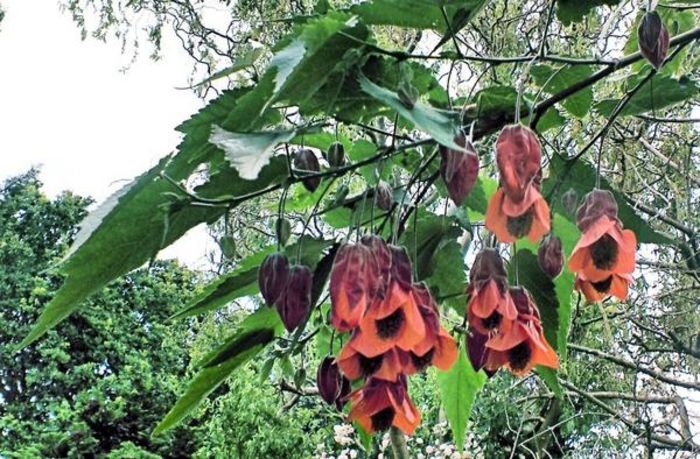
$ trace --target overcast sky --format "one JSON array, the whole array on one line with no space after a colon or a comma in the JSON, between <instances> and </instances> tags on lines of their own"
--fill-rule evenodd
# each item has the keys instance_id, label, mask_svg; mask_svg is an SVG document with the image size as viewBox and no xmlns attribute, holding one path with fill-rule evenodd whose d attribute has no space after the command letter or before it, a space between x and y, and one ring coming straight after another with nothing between
<instances>
[{"instance_id":1,"label":"overcast sky","mask_svg":"<svg viewBox=\"0 0 700 459\"><path fill-rule=\"evenodd\" d=\"M0 93L0 180L23 172L34 166L40 166L46 193L52 196L67 189L100 201L155 163L177 145L180 136L173 128L203 105L191 92L173 89L185 86L192 63L174 41L165 43L164 59L156 63L143 55L126 74L119 71L129 57L121 55L118 42L103 43L93 40L81 41L79 31L68 14L61 13L56 3L48 1L0 0L6 14L0 26L0 57L2 64L2 83ZM194 236L166 251L165 256L176 256L191 266L201 265L206 250L201 227Z\"/></svg>"}]
</instances>

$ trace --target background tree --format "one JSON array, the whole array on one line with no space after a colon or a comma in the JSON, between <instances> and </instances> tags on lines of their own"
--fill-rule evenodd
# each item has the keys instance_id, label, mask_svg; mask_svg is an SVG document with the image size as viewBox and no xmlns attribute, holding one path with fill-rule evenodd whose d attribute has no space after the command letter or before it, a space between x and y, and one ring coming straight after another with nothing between
<instances>
[{"instance_id":1,"label":"background tree","mask_svg":"<svg viewBox=\"0 0 700 459\"><path fill-rule=\"evenodd\" d=\"M39 345L16 353L11 344L26 333L60 281L50 268L63 256L90 201L66 192L50 200L42 192L37 169L27 173L7 180L0 190L0 330L0 455L7 457L84 457L88 456L139 457L188 457L195 449L195 437L192 428L183 427L166 436L152 439L149 432L174 401L179 381L185 377L189 355L187 347L192 338L187 324L167 324L167 318L182 305L194 288L197 276L172 262L158 262L111 284L91 299L89 309L65 322Z\"/></svg>"}]
</instances>

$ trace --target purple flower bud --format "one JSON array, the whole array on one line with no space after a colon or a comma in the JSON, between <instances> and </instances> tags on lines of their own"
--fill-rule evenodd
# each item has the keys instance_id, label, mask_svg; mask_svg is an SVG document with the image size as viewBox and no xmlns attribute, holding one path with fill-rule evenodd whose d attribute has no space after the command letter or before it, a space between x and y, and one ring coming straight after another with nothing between
<instances>
[{"instance_id":1,"label":"purple flower bud","mask_svg":"<svg viewBox=\"0 0 700 459\"><path fill-rule=\"evenodd\" d=\"M341 393L343 381L343 377L337 364L334 357L328 355L321 363L317 372L317 386L321 397L326 403L331 404L336 403Z\"/></svg>"},{"instance_id":2,"label":"purple flower bud","mask_svg":"<svg viewBox=\"0 0 700 459\"><path fill-rule=\"evenodd\" d=\"M488 356L488 349L486 346L489 337L474 330L470 330L467 337L467 351L468 357L474 370L477 371L484 368L485 373L490 377L494 375L497 371L491 371L485 368L486 363Z\"/></svg>"},{"instance_id":3,"label":"purple flower bud","mask_svg":"<svg viewBox=\"0 0 700 459\"><path fill-rule=\"evenodd\" d=\"M562 249L562 244L560 238L556 236L549 235L542 240L538 252L538 261L541 269L549 278L554 279L561 273L564 263L564 259Z\"/></svg>"},{"instance_id":4,"label":"purple flower bud","mask_svg":"<svg viewBox=\"0 0 700 459\"><path fill-rule=\"evenodd\" d=\"M663 64L667 56L669 45L669 34L659 14L655 12L647 12L643 17L638 28L638 45L640 53L658 70Z\"/></svg>"},{"instance_id":5,"label":"purple flower bud","mask_svg":"<svg viewBox=\"0 0 700 459\"><path fill-rule=\"evenodd\" d=\"M380 181L375 189L375 199L377 207L382 210L387 211L391 210L393 203L393 191L391 187L388 183L384 181Z\"/></svg>"},{"instance_id":6,"label":"purple flower bud","mask_svg":"<svg viewBox=\"0 0 700 459\"><path fill-rule=\"evenodd\" d=\"M335 168L342 167L345 162L345 153L343 144L339 142L335 142L329 146L326 158L331 168Z\"/></svg>"},{"instance_id":7,"label":"purple flower bud","mask_svg":"<svg viewBox=\"0 0 700 459\"><path fill-rule=\"evenodd\" d=\"M294 160L294 167L302 171L313 172L320 172L320 164L314 152L309 149L301 149L296 154ZM302 182L304 186L308 191L313 192L320 185L321 179L320 177L310 177L308 178L303 178Z\"/></svg>"},{"instance_id":8,"label":"purple flower bud","mask_svg":"<svg viewBox=\"0 0 700 459\"><path fill-rule=\"evenodd\" d=\"M274 253L267 256L261 265L258 271L258 283L260 291L265 301L269 305L273 305L281 295L286 286L289 274L289 267L287 257L281 253Z\"/></svg>"},{"instance_id":9,"label":"purple flower bud","mask_svg":"<svg viewBox=\"0 0 700 459\"><path fill-rule=\"evenodd\" d=\"M454 139L456 144L463 147L466 151L454 150L440 145L441 160L440 173L442 178L447 188L449 196L458 207L462 204L472 189L478 176L479 166L479 158L475 149L471 143L467 141L464 133L460 132Z\"/></svg>"},{"instance_id":10,"label":"purple flower bud","mask_svg":"<svg viewBox=\"0 0 700 459\"><path fill-rule=\"evenodd\" d=\"M278 312L286 328L290 332L302 323L309 313L311 306L311 292L313 276L309 268L302 265L293 265L289 271L289 276L284 290L275 303Z\"/></svg>"},{"instance_id":11,"label":"purple flower bud","mask_svg":"<svg viewBox=\"0 0 700 459\"><path fill-rule=\"evenodd\" d=\"M392 257L391 272L392 279L397 282L405 290L410 290L413 284L411 263L405 248L393 245L389 245Z\"/></svg>"}]
</instances>

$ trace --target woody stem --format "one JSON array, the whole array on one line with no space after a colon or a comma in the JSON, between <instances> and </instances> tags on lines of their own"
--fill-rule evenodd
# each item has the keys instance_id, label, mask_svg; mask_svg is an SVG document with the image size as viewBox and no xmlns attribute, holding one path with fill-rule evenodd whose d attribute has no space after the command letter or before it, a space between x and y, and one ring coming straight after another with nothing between
<instances>
[{"instance_id":1,"label":"woody stem","mask_svg":"<svg viewBox=\"0 0 700 459\"><path fill-rule=\"evenodd\" d=\"M409 459L410 457L407 446L405 437L402 431L397 428L393 426L390 429L390 436L392 448L394 459Z\"/></svg>"}]
</instances>

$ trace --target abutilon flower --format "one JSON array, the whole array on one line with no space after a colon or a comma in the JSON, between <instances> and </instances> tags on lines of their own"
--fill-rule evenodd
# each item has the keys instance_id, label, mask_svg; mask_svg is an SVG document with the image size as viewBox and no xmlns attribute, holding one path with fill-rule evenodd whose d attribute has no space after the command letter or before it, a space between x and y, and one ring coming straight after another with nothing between
<instances>
[{"instance_id":1,"label":"abutilon flower","mask_svg":"<svg viewBox=\"0 0 700 459\"><path fill-rule=\"evenodd\" d=\"M470 282L467 288L467 292L470 296L467 308L468 319L471 326L479 333L487 335L490 333L509 329L512 322L517 317L517 311L508 291L508 285L507 274L501 258L497 251L491 248L486 248L477 255L470 271Z\"/></svg>"},{"instance_id":2,"label":"abutilon flower","mask_svg":"<svg viewBox=\"0 0 700 459\"><path fill-rule=\"evenodd\" d=\"M379 236L364 236L359 244L347 244L338 251L331 274L332 323L337 328L352 333L338 355L337 364L341 373L351 380L366 379L365 386L351 394L352 409L350 417L356 420L369 432L383 430L393 424L410 434L420 422L420 416L406 393L406 376L423 370L430 364L447 371L457 358L457 344L440 325L437 306L426 285L413 283L411 262L404 248L386 244Z\"/></svg>"},{"instance_id":3,"label":"abutilon flower","mask_svg":"<svg viewBox=\"0 0 700 459\"><path fill-rule=\"evenodd\" d=\"M623 228L618 216L618 208L614 197L610 191L596 189L587 194L577 212L577 225L583 234L575 247L568 264L570 270L576 273L575 288L583 293L589 302L602 301L606 296L611 295L623 300L627 297L629 284L633 281L632 274L635 268L636 237L633 231Z\"/></svg>"},{"instance_id":4,"label":"abutilon flower","mask_svg":"<svg viewBox=\"0 0 700 459\"><path fill-rule=\"evenodd\" d=\"M462 204L473 187L477 178L479 169L479 157L473 145L466 138L465 133L461 132L454 139L455 143L464 148L464 151L455 150L441 145L440 148L441 159L440 168L440 174L447 188L450 197L457 207Z\"/></svg>"},{"instance_id":5,"label":"abutilon flower","mask_svg":"<svg viewBox=\"0 0 700 459\"><path fill-rule=\"evenodd\" d=\"M516 376L522 376L528 373L536 365L541 365L553 368L558 368L558 356L544 337L538 308L531 298L528 292L522 287L512 287L509 292L518 312L518 316L510 329L492 336L486 343L487 351L487 357L485 367L491 370L496 370L501 367L505 367Z\"/></svg>"},{"instance_id":6,"label":"abutilon flower","mask_svg":"<svg viewBox=\"0 0 700 459\"><path fill-rule=\"evenodd\" d=\"M349 331L358 325L372 299L372 285L375 281L371 278L376 272L375 259L369 247L363 244L344 244L337 252L330 276L331 320L334 327L341 332Z\"/></svg>"},{"instance_id":7,"label":"abutilon flower","mask_svg":"<svg viewBox=\"0 0 700 459\"><path fill-rule=\"evenodd\" d=\"M259 289L267 305L273 305L277 300L284 290L286 285L289 274L289 265L287 257L281 253L272 253L265 258L258 271L258 281Z\"/></svg>"},{"instance_id":8,"label":"abutilon flower","mask_svg":"<svg viewBox=\"0 0 700 459\"><path fill-rule=\"evenodd\" d=\"M543 272L551 279L556 278L562 271L564 262L564 258L562 248L562 243L560 238L556 236L551 235L543 239L538 250L538 263Z\"/></svg>"},{"instance_id":9,"label":"abutilon flower","mask_svg":"<svg viewBox=\"0 0 700 459\"><path fill-rule=\"evenodd\" d=\"M321 363L317 372L317 388L322 399L329 404L335 404L338 409L341 409L346 400L345 399L350 392L350 382L340 371L336 360L331 356L327 356Z\"/></svg>"},{"instance_id":10,"label":"abutilon flower","mask_svg":"<svg viewBox=\"0 0 700 459\"><path fill-rule=\"evenodd\" d=\"M658 13L654 11L645 13L640 22L638 29L638 45L640 53L658 70L663 64L666 58L669 47L669 33Z\"/></svg>"},{"instance_id":11,"label":"abutilon flower","mask_svg":"<svg viewBox=\"0 0 700 459\"><path fill-rule=\"evenodd\" d=\"M486 364L488 355L488 348L485 346L489 338L487 335L480 333L475 330L469 330L467 338L467 354L472 366L475 371L484 370L488 377L492 377L497 371L486 368Z\"/></svg>"},{"instance_id":12,"label":"abutilon flower","mask_svg":"<svg viewBox=\"0 0 700 459\"><path fill-rule=\"evenodd\" d=\"M320 172L320 164L316 155L311 149L302 149L297 151L294 158L294 165L297 169L311 173ZM308 191L313 192L317 189L321 182L321 177L306 177L302 179L302 184Z\"/></svg>"},{"instance_id":13,"label":"abutilon flower","mask_svg":"<svg viewBox=\"0 0 700 459\"><path fill-rule=\"evenodd\" d=\"M509 243L526 236L534 243L549 231L550 227L549 207L539 191L539 184L541 177L541 147L534 132L522 125L513 125L503 128L496 143L496 157L500 178L499 187L490 200L485 221L486 227L496 235L499 241Z\"/></svg>"},{"instance_id":14,"label":"abutilon flower","mask_svg":"<svg viewBox=\"0 0 700 459\"><path fill-rule=\"evenodd\" d=\"M410 399L407 392L407 384L405 376L401 376L395 383L375 378L370 378L363 387L352 392L349 397L352 405L349 415L350 420L356 421L365 431L371 433L384 431L393 426L398 428L408 435L412 434L420 423L421 417L419 412Z\"/></svg>"},{"instance_id":15,"label":"abutilon flower","mask_svg":"<svg viewBox=\"0 0 700 459\"><path fill-rule=\"evenodd\" d=\"M290 270L285 288L281 295L276 300L275 305L285 327L290 332L302 323L309 313L311 306L311 292L313 275L308 267L301 265L293 265Z\"/></svg>"},{"instance_id":16,"label":"abutilon flower","mask_svg":"<svg viewBox=\"0 0 700 459\"><path fill-rule=\"evenodd\" d=\"M414 284L413 295L425 323L425 338L409 351L409 361L407 374L417 373L432 365L444 371L449 370L457 359L458 349L456 342L440 324L438 308L427 286L420 284Z\"/></svg>"}]
</instances>

